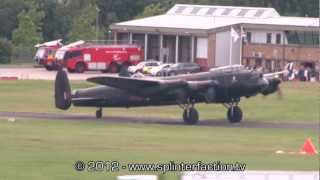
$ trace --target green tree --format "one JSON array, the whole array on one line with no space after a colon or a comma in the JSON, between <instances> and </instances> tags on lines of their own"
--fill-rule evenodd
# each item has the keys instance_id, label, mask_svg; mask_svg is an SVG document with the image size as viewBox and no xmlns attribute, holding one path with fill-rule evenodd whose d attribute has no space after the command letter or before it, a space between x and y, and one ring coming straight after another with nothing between
<instances>
[{"instance_id":1,"label":"green tree","mask_svg":"<svg viewBox=\"0 0 320 180\"><path fill-rule=\"evenodd\" d=\"M110 24L122 21L131 20L144 10L145 6L154 3L162 2L159 0L96 0L99 8L101 10L99 14L99 21L100 25L104 27L106 33L108 30Z\"/></svg>"},{"instance_id":2,"label":"green tree","mask_svg":"<svg viewBox=\"0 0 320 180\"><path fill-rule=\"evenodd\" d=\"M50 41L56 39L66 39L67 41L68 34L71 28L73 18L80 15L79 14L83 8L87 7L90 2L91 1L85 0L41 0L41 7L44 11L45 12L45 16L43 20L43 33L44 41Z\"/></svg>"},{"instance_id":3,"label":"green tree","mask_svg":"<svg viewBox=\"0 0 320 180\"><path fill-rule=\"evenodd\" d=\"M95 4L96 3L89 3L87 6L80 10L79 15L74 17L72 21L71 29L68 35L69 41L84 40L91 40L96 39L96 30L97 32L96 26L96 22L97 8Z\"/></svg>"},{"instance_id":4,"label":"green tree","mask_svg":"<svg viewBox=\"0 0 320 180\"><path fill-rule=\"evenodd\" d=\"M165 6L168 4L157 3L155 4L151 4L145 7L144 11L135 18L140 18L153 16L163 14L168 10L168 6Z\"/></svg>"},{"instance_id":5,"label":"green tree","mask_svg":"<svg viewBox=\"0 0 320 180\"><path fill-rule=\"evenodd\" d=\"M12 45L10 41L6 39L0 38L0 64L5 63L9 63L11 59L12 49Z\"/></svg>"},{"instance_id":6,"label":"green tree","mask_svg":"<svg viewBox=\"0 0 320 180\"><path fill-rule=\"evenodd\" d=\"M2 25L1 27L0 25L0 37L4 37L11 40L13 30L17 28L18 25L17 14L26 8L25 3L23 3L23 0L1 0L0 3L0 21Z\"/></svg>"},{"instance_id":7,"label":"green tree","mask_svg":"<svg viewBox=\"0 0 320 180\"><path fill-rule=\"evenodd\" d=\"M19 24L17 29L14 30L12 39L15 46L23 46L32 47L36 44L42 41L42 20L44 16L44 12L40 10L39 5L36 1L30 0L26 1L25 0L26 4L27 4L28 8L27 10L23 10L22 12L18 14L18 20Z\"/></svg>"}]
</instances>

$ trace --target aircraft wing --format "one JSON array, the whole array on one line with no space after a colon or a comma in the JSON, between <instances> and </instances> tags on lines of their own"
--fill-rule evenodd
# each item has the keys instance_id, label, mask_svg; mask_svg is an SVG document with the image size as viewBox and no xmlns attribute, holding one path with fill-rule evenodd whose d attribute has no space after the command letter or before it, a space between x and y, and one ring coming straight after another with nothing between
<instances>
[{"instance_id":1,"label":"aircraft wing","mask_svg":"<svg viewBox=\"0 0 320 180\"><path fill-rule=\"evenodd\" d=\"M265 78L272 78L277 77L281 74L285 74L289 72L286 70L278 72L277 72L265 74L262 76Z\"/></svg>"},{"instance_id":2,"label":"aircraft wing","mask_svg":"<svg viewBox=\"0 0 320 180\"><path fill-rule=\"evenodd\" d=\"M215 86L217 83L210 80L198 81L189 81L178 79L173 79L168 80L164 79L144 78L134 78L122 77L106 76L101 77L96 77L87 79L87 81L92 82L97 84L109 86L121 89L138 95L147 96L166 94L176 90L180 89L184 91L191 91L207 89L209 87Z\"/></svg>"},{"instance_id":3,"label":"aircraft wing","mask_svg":"<svg viewBox=\"0 0 320 180\"><path fill-rule=\"evenodd\" d=\"M87 79L87 81L102 85L104 85L125 90L134 94L146 96L154 94L168 90L186 85L185 81L181 80L164 80L149 78L138 78L120 77L108 76L104 76L102 77L95 77Z\"/></svg>"}]
</instances>

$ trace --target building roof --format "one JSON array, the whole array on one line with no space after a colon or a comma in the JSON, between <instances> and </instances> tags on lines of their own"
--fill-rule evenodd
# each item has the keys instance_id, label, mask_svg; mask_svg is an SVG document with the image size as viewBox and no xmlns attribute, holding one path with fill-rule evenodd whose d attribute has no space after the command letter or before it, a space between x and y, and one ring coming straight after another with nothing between
<instances>
[{"instance_id":1,"label":"building roof","mask_svg":"<svg viewBox=\"0 0 320 180\"><path fill-rule=\"evenodd\" d=\"M201 33L205 34L220 28L241 24L253 27L264 26L264 28L271 28L275 29L277 28L281 29L315 31L319 26L319 18L297 17L286 17L280 16L276 10L272 8L241 7L227 6L207 6L199 5L177 4L166 13L167 14L122 22L111 25L111 30L128 31L163 32L177 32L177 28L182 33L186 34L191 33Z\"/></svg>"},{"instance_id":2,"label":"building roof","mask_svg":"<svg viewBox=\"0 0 320 180\"><path fill-rule=\"evenodd\" d=\"M277 11L273 8L268 8L248 7L226 6L211 6L197 5L181 4L177 4L169 10L166 14L169 15L190 15L194 16L215 17L234 17L255 18L261 18L274 17L278 17L280 16Z\"/></svg>"}]
</instances>

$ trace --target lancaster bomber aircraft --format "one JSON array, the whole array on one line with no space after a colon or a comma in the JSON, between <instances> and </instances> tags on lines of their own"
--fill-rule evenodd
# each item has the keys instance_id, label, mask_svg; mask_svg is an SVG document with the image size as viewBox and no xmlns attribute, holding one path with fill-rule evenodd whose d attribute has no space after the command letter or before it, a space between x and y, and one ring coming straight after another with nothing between
<instances>
[{"instance_id":1,"label":"lancaster bomber aircraft","mask_svg":"<svg viewBox=\"0 0 320 180\"><path fill-rule=\"evenodd\" d=\"M240 99L243 97L249 98L258 94L269 95L279 90L279 85L281 81L276 75L284 73L284 72L265 74L256 71L248 70L244 67L240 65L234 65L218 68L214 68L207 72L202 72L198 73L159 78L149 77L138 77L140 78L117 76L103 76L90 78L86 80L100 85L95 87L73 91L72 93L67 75L65 71L60 69L57 74L55 84L55 104L57 108L67 110L71 105L78 106L97 107L96 115L97 119L102 117L102 107L135 107L148 106L179 105L183 110L183 119L186 124L196 124L199 119L199 114L195 107L196 103L222 103L227 109L227 118L232 123L236 123L242 121L243 113L239 106Z\"/></svg>"}]
</instances>

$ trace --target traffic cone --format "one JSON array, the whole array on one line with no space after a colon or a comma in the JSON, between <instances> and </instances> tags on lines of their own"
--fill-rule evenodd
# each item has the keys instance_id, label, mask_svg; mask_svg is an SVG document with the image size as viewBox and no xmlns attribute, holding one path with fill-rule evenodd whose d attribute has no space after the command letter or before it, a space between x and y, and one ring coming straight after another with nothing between
<instances>
[{"instance_id":1,"label":"traffic cone","mask_svg":"<svg viewBox=\"0 0 320 180\"><path fill-rule=\"evenodd\" d=\"M301 154L314 155L318 153L313 143L312 142L311 138L307 138L304 143L300 151Z\"/></svg>"}]
</instances>

